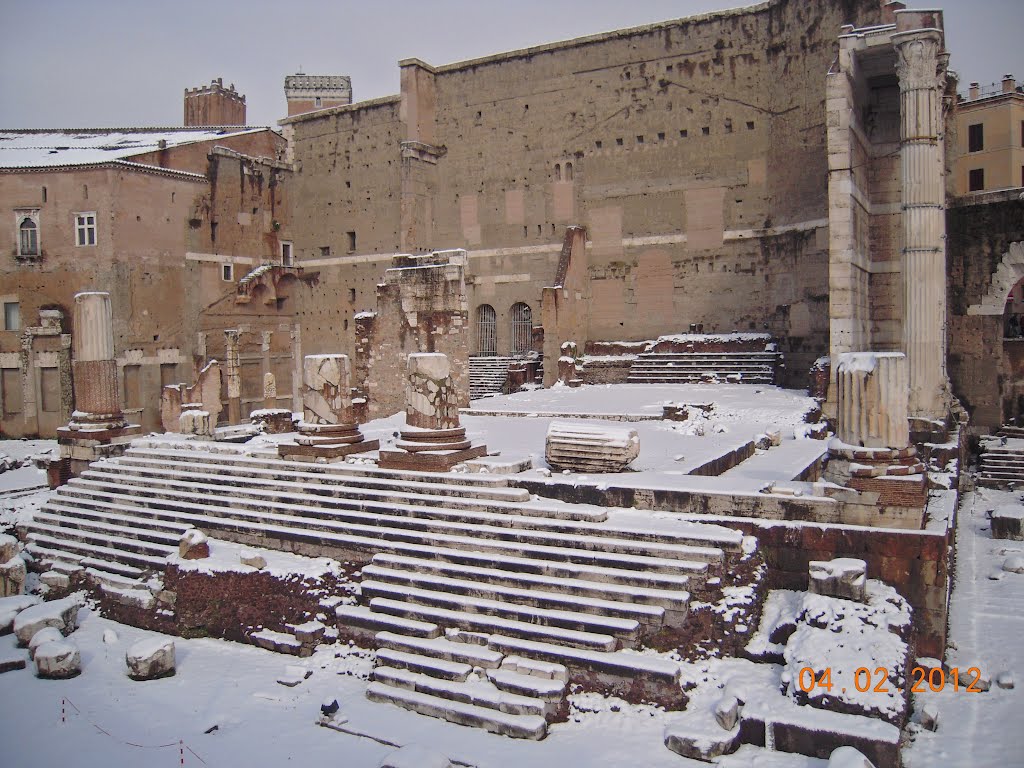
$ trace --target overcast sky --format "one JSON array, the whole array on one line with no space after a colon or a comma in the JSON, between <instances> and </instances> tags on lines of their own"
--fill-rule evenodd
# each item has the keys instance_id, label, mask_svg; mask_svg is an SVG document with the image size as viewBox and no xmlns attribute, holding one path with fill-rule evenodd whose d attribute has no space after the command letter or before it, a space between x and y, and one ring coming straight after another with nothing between
<instances>
[{"instance_id":1,"label":"overcast sky","mask_svg":"<svg viewBox=\"0 0 1024 768\"><path fill-rule=\"evenodd\" d=\"M4 33L0 45L0 128L171 126L183 123L183 90L222 77L247 97L249 125L274 125L286 112L282 78L292 73L351 75L355 101L398 93L398 60L412 56L439 65L518 48L743 5L735 0L516 0L509 2L454 0L333 0L180 0L170 3L141 0L12 0L3 2ZM911 2L909 7L944 7L951 65L961 76L961 91L970 81L995 82L1009 71L1024 81L1024 6L1020 0L940 0L934 3Z\"/></svg>"}]
</instances>

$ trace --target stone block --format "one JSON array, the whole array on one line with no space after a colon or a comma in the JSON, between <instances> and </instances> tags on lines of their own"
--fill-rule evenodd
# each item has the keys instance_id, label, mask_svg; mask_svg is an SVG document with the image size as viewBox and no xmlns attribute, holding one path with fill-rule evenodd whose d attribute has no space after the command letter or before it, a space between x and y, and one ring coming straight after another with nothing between
<instances>
[{"instance_id":1,"label":"stone block","mask_svg":"<svg viewBox=\"0 0 1024 768\"><path fill-rule=\"evenodd\" d=\"M998 507L991 513L991 531L994 539L1024 540L1024 505L1011 504Z\"/></svg>"},{"instance_id":2,"label":"stone block","mask_svg":"<svg viewBox=\"0 0 1024 768\"><path fill-rule=\"evenodd\" d=\"M79 650L74 644L64 640L45 643L36 648L34 660L36 665L37 676L46 679L67 679L78 675L81 670L81 659Z\"/></svg>"},{"instance_id":3,"label":"stone block","mask_svg":"<svg viewBox=\"0 0 1024 768\"><path fill-rule=\"evenodd\" d=\"M159 637L140 641L131 646L126 653L126 661L129 677L135 680L150 680L174 675L176 670L174 641L168 638Z\"/></svg>"},{"instance_id":4,"label":"stone block","mask_svg":"<svg viewBox=\"0 0 1024 768\"><path fill-rule=\"evenodd\" d=\"M828 768L875 768L871 761L858 750L853 747L847 746L836 748L831 754L828 761Z\"/></svg>"},{"instance_id":5,"label":"stone block","mask_svg":"<svg viewBox=\"0 0 1024 768\"><path fill-rule=\"evenodd\" d=\"M59 600L46 602L29 607L21 611L16 617L13 624L14 632L20 645L26 646L37 632L46 627L55 627L65 636L71 633L77 626L77 615L81 605L76 599L69 597Z\"/></svg>"},{"instance_id":6,"label":"stone block","mask_svg":"<svg viewBox=\"0 0 1024 768\"><path fill-rule=\"evenodd\" d=\"M24 559L18 554L0 564L0 597L16 596L24 593L24 585L27 575L27 568Z\"/></svg>"},{"instance_id":7,"label":"stone block","mask_svg":"<svg viewBox=\"0 0 1024 768\"><path fill-rule=\"evenodd\" d=\"M639 456L639 438L637 430L629 428L597 427L554 421L550 423L545 442L545 457L549 465L558 470L567 469L578 472L620 472Z\"/></svg>"},{"instance_id":8,"label":"stone block","mask_svg":"<svg viewBox=\"0 0 1024 768\"><path fill-rule=\"evenodd\" d=\"M183 434L212 439L214 435L214 424L211 414L207 411L183 406L184 410L180 413L178 431Z\"/></svg>"},{"instance_id":9,"label":"stone block","mask_svg":"<svg viewBox=\"0 0 1024 768\"><path fill-rule=\"evenodd\" d=\"M866 563L862 560L851 558L837 558L830 561L810 561L809 566L809 592L816 594L862 602L866 601Z\"/></svg>"},{"instance_id":10,"label":"stone block","mask_svg":"<svg viewBox=\"0 0 1024 768\"><path fill-rule=\"evenodd\" d=\"M722 729L726 731L731 731L735 728L739 721L740 703L736 697L728 694L717 702L714 709L714 715L717 722Z\"/></svg>"},{"instance_id":11,"label":"stone block","mask_svg":"<svg viewBox=\"0 0 1024 768\"><path fill-rule=\"evenodd\" d=\"M241 564L252 567L258 570L261 570L266 567L267 563L265 558L257 553L249 550L244 550L239 553L239 557Z\"/></svg>"},{"instance_id":12,"label":"stone block","mask_svg":"<svg viewBox=\"0 0 1024 768\"><path fill-rule=\"evenodd\" d=\"M58 628L50 626L37 631L28 644L29 659L34 659L37 648L46 643L58 641L62 641L65 637Z\"/></svg>"},{"instance_id":13,"label":"stone block","mask_svg":"<svg viewBox=\"0 0 1024 768\"><path fill-rule=\"evenodd\" d=\"M197 529L189 529L184 532L179 541L179 556L183 559L187 560L204 559L210 556L210 550L207 536L201 531Z\"/></svg>"}]
</instances>

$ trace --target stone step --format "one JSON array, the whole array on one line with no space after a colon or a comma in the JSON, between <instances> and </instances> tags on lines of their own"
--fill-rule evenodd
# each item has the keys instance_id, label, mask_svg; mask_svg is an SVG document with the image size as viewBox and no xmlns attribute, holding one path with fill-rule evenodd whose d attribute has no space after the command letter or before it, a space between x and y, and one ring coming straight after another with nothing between
<instances>
[{"instance_id":1,"label":"stone step","mask_svg":"<svg viewBox=\"0 0 1024 768\"><path fill-rule=\"evenodd\" d=\"M566 686L565 680L547 678L543 678L533 675L522 674L505 668L488 669L486 673L489 680L500 690L551 702L557 702L564 698Z\"/></svg>"},{"instance_id":2,"label":"stone step","mask_svg":"<svg viewBox=\"0 0 1024 768\"><path fill-rule=\"evenodd\" d=\"M453 611L499 617L527 623L617 637L625 645L634 645L640 636L640 622L635 619L626 619L605 615L553 608L536 608L530 605L451 592L446 592L364 579L360 583L363 598L373 601L376 597ZM655 628L660 627L659 623L650 625Z\"/></svg>"},{"instance_id":3,"label":"stone step","mask_svg":"<svg viewBox=\"0 0 1024 768\"><path fill-rule=\"evenodd\" d=\"M378 648L376 655L376 665L411 671L435 678L454 681L465 681L474 669L471 665L389 648Z\"/></svg>"},{"instance_id":4,"label":"stone step","mask_svg":"<svg viewBox=\"0 0 1024 768\"><path fill-rule=\"evenodd\" d=\"M454 723L483 728L491 732L512 737L539 740L545 738L547 725L544 718L536 715L514 715L466 703L453 701L428 694L398 688L375 681L367 685L366 696L372 701L391 704L423 714L447 720Z\"/></svg>"},{"instance_id":5,"label":"stone step","mask_svg":"<svg viewBox=\"0 0 1024 768\"><path fill-rule=\"evenodd\" d=\"M147 555L69 538L64 535L63 529L59 529L56 536L34 531L28 534L27 542L31 545L36 545L34 550L30 545L30 551L44 550L50 553L62 553L64 561L81 563L85 567L94 567L100 570L107 570L129 576L147 570L163 570L167 558Z\"/></svg>"},{"instance_id":6,"label":"stone step","mask_svg":"<svg viewBox=\"0 0 1024 768\"><path fill-rule=\"evenodd\" d=\"M441 636L441 629L437 624L415 620L411 620L387 614L375 612L364 606L352 605L340 605L335 608L336 623L340 627L362 630L368 635L375 636L382 633L391 633L404 636L408 639L417 638L431 639Z\"/></svg>"},{"instance_id":7,"label":"stone step","mask_svg":"<svg viewBox=\"0 0 1024 768\"><path fill-rule=\"evenodd\" d=\"M576 570L576 577L561 577L550 574L525 573L515 568L515 564L494 563L494 569L447 562L412 558L399 555L377 554L372 561L372 565L391 570L410 571L422 574L432 574L449 578L471 580L475 583L554 592L646 605L658 605L669 610L686 610L689 602L688 587L702 584L701 575L665 576L659 583L664 588L650 587L650 574L636 574L633 580L629 572L621 571L613 575L620 577L618 582L603 581L604 573L591 573L581 567Z\"/></svg>"},{"instance_id":8,"label":"stone step","mask_svg":"<svg viewBox=\"0 0 1024 768\"><path fill-rule=\"evenodd\" d=\"M379 597L370 600L369 607L373 611L416 620L436 623L443 627L456 628L479 632L504 634L513 637L594 650L611 651L619 647L615 636L555 626L531 623L489 614L479 614Z\"/></svg>"},{"instance_id":9,"label":"stone step","mask_svg":"<svg viewBox=\"0 0 1024 768\"><path fill-rule=\"evenodd\" d=\"M382 469L374 464L350 464L343 462L328 464L309 464L297 466L294 462L283 459L271 449L264 453L242 452L227 453L221 443L190 443L190 450L153 440L142 439L132 441L132 446L121 458L141 458L162 459L182 463L197 463L204 466L212 465L225 466L243 470L261 469L303 473L329 478L339 477L381 481L390 480L412 486L415 482L419 486L455 485L499 492L498 498L508 498L500 492L514 492L514 496L520 496L518 488L511 487L508 477L425 472L403 469ZM201 445L209 445L209 450L196 450Z\"/></svg>"},{"instance_id":10,"label":"stone step","mask_svg":"<svg viewBox=\"0 0 1024 768\"><path fill-rule=\"evenodd\" d=\"M379 649L388 649L427 656L451 662L455 662L486 669L497 669L500 665L504 655L487 648L459 642L454 642L439 637L434 639L405 636L397 633L384 631L377 634L374 641Z\"/></svg>"},{"instance_id":11,"label":"stone step","mask_svg":"<svg viewBox=\"0 0 1024 768\"><path fill-rule=\"evenodd\" d=\"M658 629L665 623L666 611L661 606L638 605L555 592L507 587L410 571L389 569L371 565L363 568L362 577L364 583L383 582L396 587L411 587L422 590L455 594L541 608L567 611L634 620L649 628ZM677 617L677 625L682 623L682 617Z\"/></svg>"},{"instance_id":12,"label":"stone step","mask_svg":"<svg viewBox=\"0 0 1024 768\"><path fill-rule=\"evenodd\" d=\"M48 536L55 541L86 543L95 546L106 547L111 553L123 552L146 558L151 562L163 562L166 556L177 550L177 542L173 545L146 541L122 535L117 535L112 531L121 529L116 526L105 526L111 531L96 531L70 527L74 520L69 520L67 525L52 525L41 522L33 522L31 535L39 537ZM101 523L95 527L102 527Z\"/></svg>"},{"instance_id":13,"label":"stone step","mask_svg":"<svg viewBox=\"0 0 1024 768\"><path fill-rule=\"evenodd\" d=\"M373 680L397 688L425 693L445 700L465 703L514 715L532 715L546 718L549 709L554 709L544 700L507 691L498 688L490 682L455 682L409 671L403 668L380 666L373 670Z\"/></svg>"},{"instance_id":14,"label":"stone step","mask_svg":"<svg viewBox=\"0 0 1024 768\"><path fill-rule=\"evenodd\" d=\"M54 504L52 507L44 506L34 517L33 529L42 530L41 526L49 526L51 530L57 528L65 528L138 540L138 541L161 545L170 549L177 549L181 534L186 530L184 526L164 526L164 530L160 531L133 525L133 519L120 515L118 521L112 520L107 516L98 514L88 509L74 510L79 514L74 514L71 509Z\"/></svg>"},{"instance_id":15,"label":"stone step","mask_svg":"<svg viewBox=\"0 0 1024 768\"><path fill-rule=\"evenodd\" d=\"M444 518L460 521L493 524L509 527L567 533L610 535L629 540L715 547L737 552L742 546L742 536L736 531L706 531L698 525L656 529L604 523L608 511L601 508L572 509L555 506L509 506L494 502L467 505L460 499L452 499L451 506L465 509L448 509L438 506L446 501L442 498L429 497L429 507L419 505L420 496L395 494L383 502L359 493L351 496L324 496L299 492L289 492L279 487L272 490L238 485L228 495L226 487L191 481L203 479L201 473L168 471L158 478L156 473L117 472L103 468L86 470L82 477L72 479L65 487L69 493L76 489L128 489L141 496L159 496L164 494L172 498L216 497L237 503L244 498L262 506L273 501L298 505L304 509L374 510L386 513L392 511L397 515Z\"/></svg>"},{"instance_id":16,"label":"stone step","mask_svg":"<svg viewBox=\"0 0 1024 768\"><path fill-rule=\"evenodd\" d=\"M591 648L568 647L528 638L493 633L488 641L488 647L508 656L515 655L561 664L572 670L583 670L622 678L627 680L648 677L668 686L679 685L680 669L678 664L667 659L624 651L609 652Z\"/></svg>"},{"instance_id":17,"label":"stone step","mask_svg":"<svg viewBox=\"0 0 1024 768\"><path fill-rule=\"evenodd\" d=\"M94 574L98 582L109 582L116 586L134 586L144 575L143 569L129 565L91 556L87 554L77 553L50 548L30 540L27 546L28 551L49 569L61 571L69 574L81 570Z\"/></svg>"},{"instance_id":18,"label":"stone step","mask_svg":"<svg viewBox=\"0 0 1024 768\"><path fill-rule=\"evenodd\" d=\"M74 507L134 516L142 526L147 518L195 526L214 535L248 545L268 546L291 551L311 545L318 549L325 547L344 559L350 553L387 553L473 565L489 565L499 560L515 570L560 576L576 576L583 571L613 581L621 577L615 569L677 575L685 573L706 572L707 564L688 561L501 542L494 542L467 537L411 532L383 527L343 525L332 526L327 523L268 512L230 511L227 517L219 507L208 515L203 505L193 504L171 509L138 506L133 498L106 493L109 500L80 497ZM651 575L652 585L660 577ZM117 498L133 503L120 503Z\"/></svg>"},{"instance_id":19,"label":"stone step","mask_svg":"<svg viewBox=\"0 0 1024 768\"><path fill-rule=\"evenodd\" d=\"M264 527L269 532L289 532L286 538L307 540L311 537L356 543L360 538L369 537L380 543L380 539L521 555L552 560L566 560L606 566L630 568L637 565L668 572L676 570L674 562L721 561L722 551L716 548L681 545L658 544L582 535L556 534L527 530L505 529L488 526L427 521L420 525L413 525L416 521L367 513L364 522L357 524L314 517L239 509L165 498L142 498L125 494L74 487L65 493L75 496L74 505L123 512L133 511L137 516L186 522L201 528L211 527L228 531L257 531Z\"/></svg>"},{"instance_id":20,"label":"stone step","mask_svg":"<svg viewBox=\"0 0 1024 768\"><path fill-rule=\"evenodd\" d=\"M114 490L142 497L163 498L193 498L197 495L214 503L230 502L231 506L243 505L266 508L268 504L284 508L305 510L312 514L321 509L324 515L337 516L347 513L372 512L389 516L445 520L562 532L596 530L620 530L615 528L579 526L574 523L599 521L607 518L607 510L570 510L537 508L538 516L533 516L533 507L510 507L494 502L466 503L460 499L453 499L449 506L441 497L429 498L425 507L421 497L413 493L406 497L396 493L383 498L361 493L326 496L286 490L252 489L242 481L235 485L223 483L190 482L199 478L196 473L183 473L177 478L172 471L167 477L156 479L144 475L114 473L107 470L88 470L79 478L74 478L62 488L62 494L74 493L77 489ZM673 536L669 533L658 534L642 530L621 529L623 536L643 540L670 540L674 538L680 543L693 542L693 536ZM548 512L573 518L565 521L548 518ZM732 542L723 537L723 545L730 546Z\"/></svg>"},{"instance_id":21,"label":"stone step","mask_svg":"<svg viewBox=\"0 0 1024 768\"><path fill-rule=\"evenodd\" d=\"M317 471L318 467L355 467L347 464L311 464L250 457L238 458L209 454L197 456L166 455L155 452L131 452L119 457L102 462L101 467L133 467L141 469L170 469L202 472L212 477L227 475L232 483L240 476L253 483L260 480L276 483L287 482L300 483L312 494L319 485L328 488L357 488L396 491L402 493L415 493L500 501L511 503L529 501L530 495L524 488L489 487L466 483L458 476L446 475L448 483L420 481L419 476L410 479L377 477L358 472L334 472L329 474Z\"/></svg>"}]
</instances>

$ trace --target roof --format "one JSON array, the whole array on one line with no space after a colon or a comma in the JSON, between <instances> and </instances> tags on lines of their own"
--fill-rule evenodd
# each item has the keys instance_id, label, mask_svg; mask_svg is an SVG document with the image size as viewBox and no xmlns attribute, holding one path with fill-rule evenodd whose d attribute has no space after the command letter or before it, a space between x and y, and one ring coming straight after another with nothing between
<instances>
[{"instance_id":1,"label":"roof","mask_svg":"<svg viewBox=\"0 0 1024 768\"><path fill-rule=\"evenodd\" d=\"M160 143L165 141L165 148L169 148L236 135L272 130L264 127L233 127L199 128L123 128L67 130L0 130L0 169L31 168L47 168L95 165L129 159L136 155L152 152L162 148Z\"/></svg>"}]
</instances>

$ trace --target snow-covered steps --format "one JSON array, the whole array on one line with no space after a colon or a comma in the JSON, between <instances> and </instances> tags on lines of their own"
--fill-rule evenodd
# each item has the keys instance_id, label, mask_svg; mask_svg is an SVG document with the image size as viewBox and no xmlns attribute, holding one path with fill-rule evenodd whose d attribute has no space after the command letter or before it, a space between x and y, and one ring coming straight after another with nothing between
<instances>
[{"instance_id":1,"label":"snow-covered steps","mask_svg":"<svg viewBox=\"0 0 1024 768\"><path fill-rule=\"evenodd\" d=\"M612 616L609 611L595 611L584 613L563 608L542 608L519 602L516 595L495 595L496 600L459 593L445 591L446 585L438 585L433 590L363 579L361 586L363 597L372 601L377 598L414 603L418 605L487 616L497 616L532 624L614 636L624 643L634 644L640 636L640 623L637 619ZM652 624L660 626L662 615L651 619ZM575 607L583 607L577 604L566 604Z\"/></svg>"},{"instance_id":2,"label":"snow-covered steps","mask_svg":"<svg viewBox=\"0 0 1024 768\"><path fill-rule=\"evenodd\" d=\"M442 660L485 669L495 669L499 667L504 657L502 653L483 647L460 642L453 642L443 638L421 638L405 636L394 632L383 631L376 634L375 641L378 648L428 656Z\"/></svg>"},{"instance_id":3,"label":"snow-covered steps","mask_svg":"<svg viewBox=\"0 0 1024 768\"><path fill-rule=\"evenodd\" d=\"M449 701L465 703L510 714L545 717L547 713L547 704L543 700L501 690L488 681L449 681L431 674L420 674L404 668L396 668L385 666L379 666L374 669L373 680L398 688L426 693Z\"/></svg>"},{"instance_id":4,"label":"snow-covered steps","mask_svg":"<svg viewBox=\"0 0 1024 768\"><path fill-rule=\"evenodd\" d=\"M423 714L444 719L450 722L483 728L491 732L516 738L539 740L546 736L547 723L543 716L509 714L498 710L474 704L456 701L417 691L395 687L374 681L367 686L367 698L373 701L391 704Z\"/></svg>"},{"instance_id":5,"label":"snow-covered steps","mask_svg":"<svg viewBox=\"0 0 1024 768\"><path fill-rule=\"evenodd\" d=\"M414 620L379 612L373 612L367 606L347 605L338 605L334 611L340 632L351 639L363 639L365 646L370 647L374 638L380 633L391 633L404 637L411 642L413 638L421 638L425 639L436 638L441 635L441 630L436 623Z\"/></svg>"},{"instance_id":6,"label":"snow-covered steps","mask_svg":"<svg viewBox=\"0 0 1024 768\"><path fill-rule=\"evenodd\" d=\"M782 354L773 352L691 352L687 353L641 353L631 362L628 383L680 383L700 381L705 378L714 377L723 380L729 380L733 377L745 383L757 383L774 384L778 368L782 365Z\"/></svg>"},{"instance_id":7,"label":"snow-covered steps","mask_svg":"<svg viewBox=\"0 0 1024 768\"><path fill-rule=\"evenodd\" d=\"M977 484L986 487L1009 488L1024 483L1024 440L1016 436L1010 437L991 437L982 439Z\"/></svg>"},{"instance_id":8,"label":"snow-covered steps","mask_svg":"<svg viewBox=\"0 0 1024 768\"><path fill-rule=\"evenodd\" d=\"M387 598L377 597L370 600L369 608L374 612L385 613L402 618L434 623L446 627L456 627L475 632L494 633L504 633L514 637L563 645L571 647L604 651L616 650L620 640L614 635L554 625L533 624L528 621L507 618L503 615L481 614L430 605L426 605ZM630 642L630 632L622 631L625 641ZM572 615L568 615L564 623L572 623Z\"/></svg>"},{"instance_id":9,"label":"snow-covered steps","mask_svg":"<svg viewBox=\"0 0 1024 768\"><path fill-rule=\"evenodd\" d=\"M469 365L470 399L477 399L489 395L502 394L507 383L509 366L513 363L514 358L499 356L481 356L470 356Z\"/></svg>"},{"instance_id":10,"label":"snow-covered steps","mask_svg":"<svg viewBox=\"0 0 1024 768\"><path fill-rule=\"evenodd\" d=\"M539 589L510 587L404 570L397 570L371 565L363 568L362 590L364 595L383 596L390 594L414 595L429 591L447 593L535 607L630 619L659 628L665 620L666 611L662 607L574 595L570 592L555 592ZM679 605L685 617L686 603Z\"/></svg>"}]
</instances>

